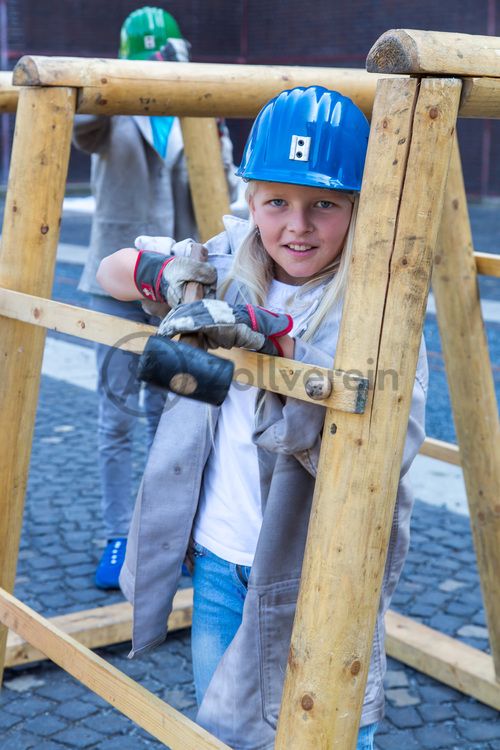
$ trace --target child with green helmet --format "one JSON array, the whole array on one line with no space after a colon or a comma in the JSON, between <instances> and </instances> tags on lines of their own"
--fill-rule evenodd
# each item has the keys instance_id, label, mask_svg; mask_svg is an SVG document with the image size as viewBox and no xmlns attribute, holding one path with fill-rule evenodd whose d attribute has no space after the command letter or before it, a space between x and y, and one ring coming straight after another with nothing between
<instances>
[{"instance_id":1,"label":"child with green helmet","mask_svg":"<svg viewBox=\"0 0 500 750\"><path fill-rule=\"evenodd\" d=\"M149 60L152 54L159 51L166 44L168 39L183 39L182 35L177 22L171 14L161 8L151 7L143 7L132 12L126 19L121 27L119 57L124 59L139 60Z\"/></svg>"},{"instance_id":2,"label":"child with green helmet","mask_svg":"<svg viewBox=\"0 0 500 750\"><path fill-rule=\"evenodd\" d=\"M273 748L319 455L325 408L234 382L220 409L184 398L169 397L151 452L134 513L125 563L119 580L124 593L134 604L133 655L162 641L185 554L192 560L194 597L192 631L193 672L199 709L196 721L236 750L269 750ZM252 219L248 222L225 216L225 231L206 243L212 272L210 280L189 257L191 240L176 242L171 238L140 238L135 249L125 248L102 262L99 274L103 286L120 299L135 299L144 294L172 308L160 325L159 333L166 336L196 332L204 335L209 347L241 347L271 355L263 363L271 369L282 355L315 366L332 367L350 259L369 130L365 116L349 98L318 86L283 91L264 106L254 122L238 173L248 182L247 197ZM423 440L427 370L425 350L421 347L401 474L356 750L371 750L378 720L383 716L384 617L407 553L412 497L406 473ZM207 297L199 302L179 304L184 283L193 279L206 285ZM210 293L216 270L218 277L217 299Z\"/></svg>"},{"instance_id":3,"label":"child with green helmet","mask_svg":"<svg viewBox=\"0 0 500 750\"><path fill-rule=\"evenodd\" d=\"M73 140L76 146L91 155L91 186L96 205L92 220L90 245L79 286L80 290L90 294L92 309L142 323L158 322L136 301L120 302L110 298L96 280L96 268L105 256L128 243L131 236L143 234L175 234L179 236L195 236L196 226L191 198L179 118L168 116L112 116L76 115ZM98 374L98 440L103 522L106 543L95 573L95 585L102 589L117 589L119 572L123 563L133 505L132 451L136 420L144 412L139 405L139 385L135 377L139 356L95 344ZM182 36L179 26L172 16L161 8L143 7L130 14L122 25L120 56L135 60L142 59L180 61L189 61L189 44ZM147 384L143 391L148 443L152 441L164 404L164 392ZM220 125L220 143L231 199L237 198L237 179L234 175L231 141L226 126Z\"/></svg>"}]
</instances>

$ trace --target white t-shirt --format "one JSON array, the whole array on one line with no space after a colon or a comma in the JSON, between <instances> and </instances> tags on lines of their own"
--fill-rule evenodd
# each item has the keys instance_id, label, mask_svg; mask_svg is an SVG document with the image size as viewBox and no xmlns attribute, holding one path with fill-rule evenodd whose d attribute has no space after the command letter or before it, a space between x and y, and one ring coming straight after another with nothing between
<instances>
[{"instance_id":1,"label":"white t-shirt","mask_svg":"<svg viewBox=\"0 0 500 750\"><path fill-rule=\"evenodd\" d=\"M201 494L193 531L194 540L223 559L236 564L248 566L252 565L262 521L261 497L257 449L252 440L255 417L255 402L258 391L256 387L233 383L221 408L214 437L213 447L205 469ZM286 312L289 308L288 300L297 291L297 287L273 280L265 306L274 312ZM303 296L304 308L294 316L294 325L290 335L300 332L306 319L312 314L319 304L321 292L316 289Z\"/></svg>"}]
</instances>

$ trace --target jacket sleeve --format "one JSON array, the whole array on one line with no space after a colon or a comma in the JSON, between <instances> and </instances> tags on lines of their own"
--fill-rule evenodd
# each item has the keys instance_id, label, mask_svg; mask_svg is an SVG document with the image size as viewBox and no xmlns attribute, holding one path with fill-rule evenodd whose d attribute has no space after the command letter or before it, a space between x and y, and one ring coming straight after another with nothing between
<instances>
[{"instance_id":1,"label":"jacket sleeve","mask_svg":"<svg viewBox=\"0 0 500 750\"><path fill-rule=\"evenodd\" d=\"M292 398L283 399L278 395L268 391L261 394L256 412L256 425L253 438L257 446L272 452L293 455L312 476L316 476L318 465L322 431L325 417L325 407ZM404 448L401 477L407 472L425 437L425 405L427 385L427 363L424 344L422 342L413 392L407 435ZM328 354L314 346L297 339L294 359L314 365L331 368L334 355Z\"/></svg>"},{"instance_id":2,"label":"jacket sleeve","mask_svg":"<svg viewBox=\"0 0 500 750\"><path fill-rule=\"evenodd\" d=\"M108 138L111 127L111 118L101 115L76 115L75 117L72 142L80 150L90 154L99 152L105 144Z\"/></svg>"}]
</instances>

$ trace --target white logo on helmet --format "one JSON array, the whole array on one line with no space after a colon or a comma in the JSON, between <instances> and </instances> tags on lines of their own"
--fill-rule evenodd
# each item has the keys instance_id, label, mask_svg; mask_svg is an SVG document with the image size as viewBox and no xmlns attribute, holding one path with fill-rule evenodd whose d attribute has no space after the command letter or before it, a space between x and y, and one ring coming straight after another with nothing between
<instances>
[{"instance_id":1,"label":"white logo on helmet","mask_svg":"<svg viewBox=\"0 0 500 750\"><path fill-rule=\"evenodd\" d=\"M291 160L304 161L308 161L311 141L311 137L296 135L292 135L291 140L289 159Z\"/></svg>"},{"instance_id":2,"label":"white logo on helmet","mask_svg":"<svg viewBox=\"0 0 500 750\"><path fill-rule=\"evenodd\" d=\"M156 44L155 41L155 36L153 35L146 35L143 37L144 47L145 49L150 50L155 49Z\"/></svg>"}]
</instances>

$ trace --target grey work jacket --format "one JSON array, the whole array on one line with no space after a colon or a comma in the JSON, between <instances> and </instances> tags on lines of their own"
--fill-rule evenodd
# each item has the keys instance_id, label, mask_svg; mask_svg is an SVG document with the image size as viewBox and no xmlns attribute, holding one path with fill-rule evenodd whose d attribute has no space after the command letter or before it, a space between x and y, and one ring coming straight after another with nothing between
<instances>
[{"instance_id":1,"label":"grey work jacket","mask_svg":"<svg viewBox=\"0 0 500 750\"><path fill-rule=\"evenodd\" d=\"M325 408L289 398L284 402L280 396L266 391L262 408L257 410L254 440L258 448L263 508L263 522L249 581L241 626L215 672L198 713L197 722L236 750L272 750L277 722L318 460ZM164 411L141 484L130 531L126 557L120 580L124 594L134 605L133 648L131 656L166 639L166 622L179 581L200 493L204 468L210 452L219 409L170 395ZM418 365L396 505L384 577L362 717L362 726L379 720L383 714L383 678L385 670L384 616L401 571L408 547L412 497L406 473L423 440L427 365L423 343ZM317 332L312 344L296 339L295 359L304 362L331 368L342 309L334 309ZM226 232L207 243L211 260L224 275L247 227L246 222L226 216ZM183 252L186 244L180 243L173 252Z\"/></svg>"},{"instance_id":2,"label":"grey work jacket","mask_svg":"<svg viewBox=\"0 0 500 750\"><path fill-rule=\"evenodd\" d=\"M196 226L191 199L179 120L175 119L169 137L164 160L154 148L152 131L149 116L106 116L78 115L75 119L73 142L79 149L91 154L91 188L97 204L92 222L89 250L79 286L79 290L102 295L106 294L95 279L97 268L103 258L123 247L130 247L138 235L155 235L181 237L196 237ZM226 128L224 127L221 143L222 154L231 201L236 193L239 180L232 174L235 170L232 160L232 145Z\"/></svg>"}]
</instances>

